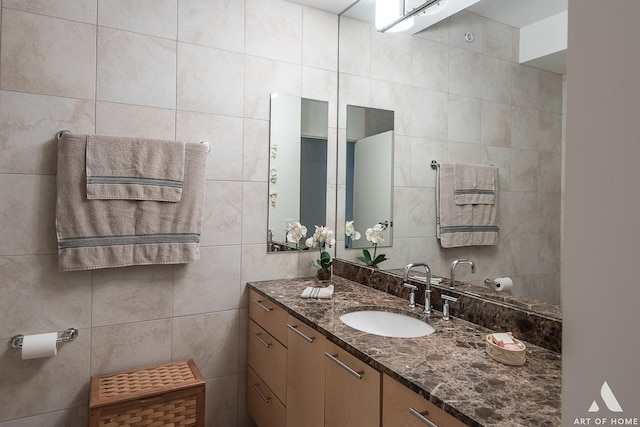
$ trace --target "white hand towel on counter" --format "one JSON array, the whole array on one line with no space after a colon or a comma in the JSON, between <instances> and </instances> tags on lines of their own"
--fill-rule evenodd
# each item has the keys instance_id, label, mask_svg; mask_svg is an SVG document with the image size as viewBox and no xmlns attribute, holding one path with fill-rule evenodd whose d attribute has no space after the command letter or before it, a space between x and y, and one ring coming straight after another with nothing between
<instances>
[{"instance_id":1,"label":"white hand towel on counter","mask_svg":"<svg viewBox=\"0 0 640 427\"><path fill-rule=\"evenodd\" d=\"M302 292L301 297L304 299L331 299L334 291L334 285L330 285L326 287L306 287L304 291Z\"/></svg>"},{"instance_id":2,"label":"white hand towel on counter","mask_svg":"<svg viewBox=\"0 0 640 427\"><path fill-rule=\"evenodd\" d=\"M454 163L454 190L455 202L457 205L472 204L494 204L495 200L498 177L498 168L488 165Z\"/></svg>"}]
</instances>

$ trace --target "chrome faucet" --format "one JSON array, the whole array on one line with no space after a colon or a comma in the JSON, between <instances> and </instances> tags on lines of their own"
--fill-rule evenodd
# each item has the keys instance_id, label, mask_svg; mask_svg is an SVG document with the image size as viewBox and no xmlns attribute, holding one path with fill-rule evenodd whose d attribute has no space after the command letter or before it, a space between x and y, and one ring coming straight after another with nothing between
<instances>
[{"instance_id":1,"label":"chrome faucet","mask_svg":"<svg viewBox=\"0 0 640 427\"><path fill-rule=\"evenodd\" d=\"M415 291L418 287L408 283L409 277L409 272L412 268L417 267L424 267L426 273L425 302L425 306L424 311L427 316L431 316L431 291L430 287L431 283L431 272L429 266L425 263L410 263L405 267L404 272L404 282L403 286L408 288L412 291L409 297L409 306L414 309L415 305Z\"/></svg>"},{"instance_id":2,"label":"chrome faucet","mask_svg":"<svg viewBox=\"0 0 640 427\"><path fill-rule=\"evenodd\" d=\"M452 262L450 272L450 279L451 277L450 285L450 289L454 289L455 275L455 270L458 264L469 264L471 267L471 272L475 274L476 268L475 264L472 260L468 259L457 259Z\"/></svg>"}]
</instances>

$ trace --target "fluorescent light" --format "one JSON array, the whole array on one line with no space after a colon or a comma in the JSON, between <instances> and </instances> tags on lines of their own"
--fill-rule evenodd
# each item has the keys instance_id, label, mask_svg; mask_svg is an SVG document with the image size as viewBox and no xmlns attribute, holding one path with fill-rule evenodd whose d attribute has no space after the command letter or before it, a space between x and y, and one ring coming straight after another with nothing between
<instances>
[{"instance_id":1,"label":"fluorescent light","mask_svg":"<svg viewBox=\"0 0 640 427\"><path fill-rule=\"evenodd\" d=\"M407 18L409 19L404 19L404 20L396 24L390 28L385 31L387 32L399 32L407 30L411 28L414 24L414 18L412 17Z\"/></svg>"},{"instance_id":2,"label":"fluorescent light","mask_svg":"<svg viewBox=\"0 0 640 427\"><path fill-rule=\"evenodd\" d=\"M384 29L384 31L395 32L407 30L413 25L413 18L406 19L388 28L387 27L395 21L404 16L404 0L376 0L376 4L375 25L377 30L380 31Z\"/></svg>"},{"instance_id":3,"label":"fluorescent light","mask_svg":"<svg viewBox=\"0 0 640 427\"><path fill-rule=\"evenodd\" d=\"M377 30L381 32L394 31L403 31L414 34L480 1L481 0L376 0L376 16L375 25Z\"/></svg>"}]
</instances>

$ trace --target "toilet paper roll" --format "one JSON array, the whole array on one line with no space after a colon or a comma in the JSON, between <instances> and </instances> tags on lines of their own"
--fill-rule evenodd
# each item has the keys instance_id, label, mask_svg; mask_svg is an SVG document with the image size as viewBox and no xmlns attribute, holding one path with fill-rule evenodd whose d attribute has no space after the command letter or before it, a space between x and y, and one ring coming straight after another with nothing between
<instances>
[{"instance_id":1,"label":"toilet paper roll","mask_svg":"<svg viewBox=\"0 0 640 427\"><path fill-rule=\"evenodd\" d=\"M22 359L24 360L45 357L55 356L57 353L57 344L58 334L56 331L51 333L47 333L30 335L24 335L22 342Z\"/></svg>"},{"instance_id":2,"label":"toilet paper roll","mask_svg":"<svg viewBox=\"0 0 640 427\"><path fill-rule=\"evenodd\" d=\"M496 291L502 291L509 290L513 287L513 282L511 278L507 277L503 277L501 278L497 278L495 279L496 285Z\"/></svg>"}]
</instances>

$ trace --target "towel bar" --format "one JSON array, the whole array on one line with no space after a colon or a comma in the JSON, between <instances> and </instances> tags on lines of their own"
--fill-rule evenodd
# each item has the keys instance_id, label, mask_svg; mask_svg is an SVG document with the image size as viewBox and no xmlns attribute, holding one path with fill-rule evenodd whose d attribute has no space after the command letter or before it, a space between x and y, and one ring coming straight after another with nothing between
<instances>
[{"instance_id":1,"label":"towel bar","mask_svg":"<svg viewBox=\"0 0 640 427\"><path fill-rule=\"evenodd\" d=\"M66 133L70 133L72 131L68 130L61 130L56 133L56 137L58 141L60 140L62 136ZM211 144L207 141L201 141L201 144L205 144L208 148L208 151L206 152L210 153L211 151Z\"/></svg>"},{"instance_id":2,"label":"towel bar","mask_svg":"<svg viewBox=\"0 0 640 427\"><path fill-rule=\"evenodd\" d=\"M78 330L74 328L69 328L64 331L62 335L57 339L57 343L69 342L74 340L79 334ZM10 341L10 347L17 349L21 349L24 335L20 334L12 337Z\"/></svg>"},{"instance_id":3,"label":"towel bar","mask_svg":"<svg viewBox=\"0 0 640 427\"><path fill-rule=\"evenodd\" d=\"M61 130L56 133L56 137L58 141L60 140L62 136L66 133L70 133L72 131L68 130Z\"/></svg>"}]
</instances>

